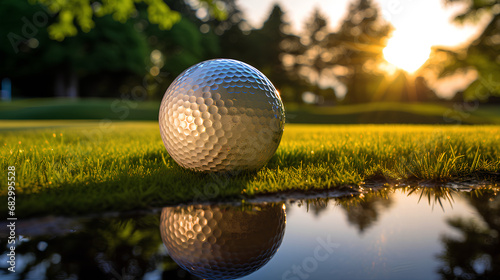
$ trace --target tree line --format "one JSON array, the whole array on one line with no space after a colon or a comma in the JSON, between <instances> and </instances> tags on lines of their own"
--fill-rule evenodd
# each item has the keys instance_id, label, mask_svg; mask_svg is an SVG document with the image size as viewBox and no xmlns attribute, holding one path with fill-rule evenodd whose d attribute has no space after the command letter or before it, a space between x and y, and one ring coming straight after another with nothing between
<instances>
[{"instance_id":1,"label":"tree line","mask_svg":"<svg viewBox=\"0 0 500 280\"><path fill-rule=\"evenodd\" d=\"M122 1L124 7L108 4L114 1L75 1L81 4L76 6L74 1L29 0L4 0L0 12L0 78L11 78L14 95L18 97L117 97L135 91L148 98L160 98L172 80L186 68L203 60L222 57L242 60L261 70L275 85L285 102L308 102L327 105L339 102L356 103L379 101L437 101L438 97L427 85L425 78L411 76L400 70L390 76L378 66L385 61L382 52L394 28L382 18L379 9L372 0L353 0L337 31L330 30L328 18L316 8L304 24L305 28L301 34L293 34L279 4L275 5L260 29L251 28L234 0L216 1L135 1ZM460 19L467 19L486 11L494 17L480 38L467 48L460 50L435 49L446 56L445 63L428 63L427 67L435 69L440 76L450 75L465 68L475 68L479 77L468 89L458 95L462 99L487 99L500 93L497 56L500 43L498 39L498 5L484 2L482 7L468 0L459 0L469 3L469 8ZM314 98L304 99L305 92ZM343 99L339 100L342 91Z\"/></svg>"}]
</instances>

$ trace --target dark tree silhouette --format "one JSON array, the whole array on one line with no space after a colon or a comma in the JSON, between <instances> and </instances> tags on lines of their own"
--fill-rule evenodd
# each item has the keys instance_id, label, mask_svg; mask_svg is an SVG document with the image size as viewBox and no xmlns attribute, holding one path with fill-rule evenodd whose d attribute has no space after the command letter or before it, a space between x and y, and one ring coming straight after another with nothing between
<instances>
[{"instance_id":1,"label":"dark tree silhouette","mask_svg":"<svg viewBox=\"0 0 500 280\"><path fill-rule=\"evenodd\" d=\"M322 88L320 85L322 79L332 79L331 70L333 65L332 56L328 48L328 37L331 36L328 29L328 21L326 16L322 14L320 10L316 8L311 16L305 23L305 30L301 37L291 37L284 41L283 45L288 48L283 55L283 61L285 65L285 69L289 72L289 75L293 76L295 81L301 81L301 86L295 88L299 88L298 97L305 91L309 91L319 96L318 101L325 102L331 104L335 103L337 99L333 88Z\"/></svg>"},{"instance_id":2,"label":"dark tree silhouette","mask_svg":"<svg viewBox=\"0 0 500 280\"><path fill-rule=\"evenodd\" d=\"M476 100L487 101L495 97L500 96L500 64L500 8L500 1L496 0L492 1L452 0L445 0L447 4L460 3L465 3L467 7L464 12L456 17L456 22L475 22L486 16L491 16L491 20L484 30L481 35L468 46L458 50L453 50L440 48L434 51L438 54L445 54L446 59L443 64L437 66L445 65L439 69L439 77L445 77L471 68L477 71L479 77L462 93L464 100Z\"/></svg>"},{"instance_id":3,"label":"dark tree silhouette","mask_svg":"<svg viewBox=\"0 0 500 280\"><path fill-rule=\"evenodd\" d=\"M0 67L0 76L9 77L13 80L14 90L19 86L24 88L23 92L30 97L49 96L53 94L57 96L79 97L79 82L82 77L98 73L118 73L125 78L143 71L145 66L144 57L148 55L147 44L131 22L121 23L114 20L109 15L95 19L96 28L87 33L82 32L62 42L51 40L47 29L37 27L34 21L30 22L37 15L46 15L48 23L55 21L39 6L30 5L26 0L17 1L7 0L2 2L3 8L0 12L0 59L3 63ZM28 35L33 35L28 39L23 37ZM24 17L28 22L19 20ZM31 84L25 81L32 80Z\"/></svg>"},{"instance_id":4,"label":"dark tree silhouette","mask_svg":"<svg viewBox=\"0 0 500 280\"><path fill-rule=\"evenodd\" d=\"M382 54L392 31L392 26L383 20L376 5L370 0L359 0L351 4L347 16L338 32L329 37L329 49L335 55L332 62L340 71L334 71L344 73L337 78L346 85L348 90L345 99L345 103L357 103L375 101L411 102L434 101L438 100L437 96L428 86L423 77L414 77L399 69L394 75L388 75L378 66L386 62Z\"/></svg>"},{"instance_id":5,"label":"dark tree silhouette","mask_svg":"<svg viewBox=\"0 0 500 280\"><path fill-rule=\"evenodd\" d=\"M26 23L20 18L32 19L36 15L45 13L41 5L30 5L27 0L5 0L2 4L4 8L0 10L0 59L2 63L0 67L0 77L10 77L13 82L13 92L18 97L46 97L50 96L67 97L101 97L120 96L124 91L128 93L136 86L144 87L143 77L155 80L146 84L158 84L159 79L155 76L160 70L170 77L162 77L163 85L156 87L163 92L173 78L188 67L202 60L218 56L220 52L218 38L211 32L204 34L199 30L203 22L195 16L196 11L187 4L174 2L168 4L179 9L183 16L170 30L163 30L157 25L147 23L147 5L137 5L138 16L123 23L114 20L110 15L95 18L93 21L96 27L88 32L79 32L73 36L65 38L62 42L51 40L47 28L43 26L39 28L32 23L29 28L25 27ZM17 40L15 36L24 34L28 28L34 37L27 40L21 39ZM162 52L156 64L152 66L151 57L154 50ZM49 24L55 20L47 14ZM154 66L158 67L153 71L149 70Z\"/></svg>"},{"instance_id":6,"label":"dark tree silhouette","mask_svg":"<svg viewBox=\"0 0 500 280\"><path fill-rule=\"evenodd\" d=\"M390 209L393 204L393 200L390 193L385 190L380 190L380 191L364 195L357 198L348 198L344 200L340 199L338 202L346 214L347 219L349 223L357 228L359 233L362 234L369 228L377 222L382 211Z\"/></svg>"},{"instance_id":7,"label":"dark tree silhouette","mask_svg":"<svg viewBox=\"0 0 500 280\"><path fill-rule=\"evenodd\" d=\"M249 30L241 29L247 23L243 20L239 23L234 25L221 36L221 43L222 53L225 57L237 59L250 64L264 73L272 82L280 92L284 101L292 101L297 99L301 92L296 85L303 80L297 79L285 66L283 60L291 53L296 52L300 45L298 36L288 33L289 25L284 19L284 13L278 4L273 6L268 18L260 29Z\"/></svg>"},{"instance_id":8,"label":"dark tree silhouette","mask_svg":"<svg viewBox=\"0 0 500 280\"><path fill-rule=\"evenodd\" d=\"M278 4L274 5L268 18L264 23L261 29L255 30L250 34L250 38L254 55L255 66L267 76L272 81L275 86L279 89L290 81L284 69L281 56L284 51L282 45L283 40L287 39L290 36L285 32L288 28L288 23L284 21L284 13Z\"/></svg>"},{"instance_id":9,"label":"dark tree silhouette","mask_svg":"<svg viewBox=\"0 0 500 280\"><path fill-rule=\"evenodd\" d=\"M472 194L468 199L470 205L474 207L482 219L479 221L476 219L466 219L459 217L449 219L448 224L462 235L458 238L450 236L442 236L442 242L445 250L437 257L443 263L437 271L443 279L496 279L500 274L500 238L498 234L500 231L500 221L499 217L500 209L500 198L495 194L493 190L488 190L478 196Z\"/></svg>"},{"instance_id":10,"label":"dark tree silhouette","mask_svg":"<svg viewBox=\"0 0 500 280\"><path fill-rule=\"evenodd\" d=\"M341 66L344 74L338 78L347 86L346 102L355 103L371 101L382 76L373 69L375 65L378 65L383 59L383 49L386 45L387 40L392 28L391 25L385 22L380 15L379 10L371 0L358 0L351 4L347 15L343 22L339 31L329 38L329 48L333 56L331 62L336 65Z\"/></svg>"},{"instance_id":11,"label":"dark tree silhouette","mask_svg":"<svg viewBox=\"0 0 500 280\"><path fill-rule=\"evenodd\" d=\"M301 37L301 41L304 45L303 52L301 55L296 57L296 67L298 72L309 79L313 84L318 85L321 78L326 70L332 66L331 54L328 52L327 45L328 41L326 36L329 36L327 17L322 14L317 7L313 12L312 17L305 22L305 34Z\"/></svg>"}]
</instances>

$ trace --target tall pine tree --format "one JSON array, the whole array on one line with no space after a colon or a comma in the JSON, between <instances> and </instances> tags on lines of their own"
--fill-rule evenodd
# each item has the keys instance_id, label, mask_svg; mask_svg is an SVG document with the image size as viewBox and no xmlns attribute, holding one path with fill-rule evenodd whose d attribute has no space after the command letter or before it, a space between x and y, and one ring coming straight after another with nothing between
<instances>
[{"instance_id":1,"label":"tall pine tree","mask_svg":"<svg viewBox=\"0 0 500 280\"><path fill-rule=\"evenodd\" d=\"M378 9L374 4L372 0L357 0L350 5L348 13L341 26L340 30L332 36L328 36L328 46L330 51L333 56L331 62L336 65L343 67L342 75L338 77L347 87L347 93L345 97L345 102L354 103L367 102L372 101L376 86L382 80L381 74L374 71L373 67L383 61L383 48L386 46L387 40L392 28L390 24L386 23L381 17Z\"/></svg>"}]
</instances>

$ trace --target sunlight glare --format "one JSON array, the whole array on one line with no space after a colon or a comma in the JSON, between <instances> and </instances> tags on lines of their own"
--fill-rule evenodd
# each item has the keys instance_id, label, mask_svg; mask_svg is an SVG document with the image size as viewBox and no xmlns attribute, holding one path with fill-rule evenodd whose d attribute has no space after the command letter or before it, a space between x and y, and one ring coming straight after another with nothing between
<instances>
[{"instance_id":1,"label":"sunlight glare","mask_svg":"<svg viewBox=\"0 0 500 280\"><path fill-rule=\"evenodd\" d=\"M389 63L410 73L412 73L419 69L427 60L431 52L431 43L423 42L422 41L416 42L411 34L405 34L394 32L394 36L390 38L387 45L383 51L384 57Z\"/></svg>"}]
</instances>

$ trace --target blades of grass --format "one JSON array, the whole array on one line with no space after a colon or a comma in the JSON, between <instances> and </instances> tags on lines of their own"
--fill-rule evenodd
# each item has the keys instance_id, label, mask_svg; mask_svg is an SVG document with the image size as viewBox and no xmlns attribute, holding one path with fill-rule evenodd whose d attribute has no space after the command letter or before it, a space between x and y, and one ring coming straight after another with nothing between
<instances>
[{"instance_id":1,"label":"blades of grass","mask_svg":"<svg viewBox=\"0 0 500 280\"><path fill-rule=\"evenodd\" d=\"M479 152L479 146L478 146L475 153L473 161L469 169L470 172L474 172L477 168L479 164L479 162L481 155Z\"/></svg>"},{"instance_id":2,"label":"blades of grass","mask_svg":"<svg viewBox=\"0 0 500 280\"><path fill-rule=\"evenodd\" d=\"M448 198L448 201L450 205L450 206L453 210L453 206L454 200L452 195L451 192L450 192L446 193L446 194ZM453 204L452 202L453 200Z\"/></svg>"},{"instance_id":3,"label":"blades of grass","mask_svg":"<svg viewBox=\"0 0 500 280\"><path fill-rule=\"evenodd\" d=\"M439 204L443 211L444 213L445 210L441 201L440 197L436 197Z\"/></svg>"},{"instance_id":4,"label":"blades of grass","mask_svg":"<svg viewBox=\"0 0 500 280\"><path fill-rule=\"evenodd\" d=\"M165 158L164 153L161 153L162 161L166 167L168 166Z\"/></svg>"},{"instance_id":5,"label":"blades of grass","mask_svg":"<svg viewBox=\"0 0 500 280\"><path fill-rule=\"evenodd\" d=\"M424 193L424 189L422 189L418 202L419 204L422 198Z\"/></svg>"},{"instance_id":6,"label":"blades of grass","mask_svg":"<svg viewBox=\"0 0 500 280\"><path fill-rule=\"evenodd\" d=\"M407 196L409 196L413 194L413 193L418 189L414 188L409 191Z\"/></svg>"}]
</instances>

